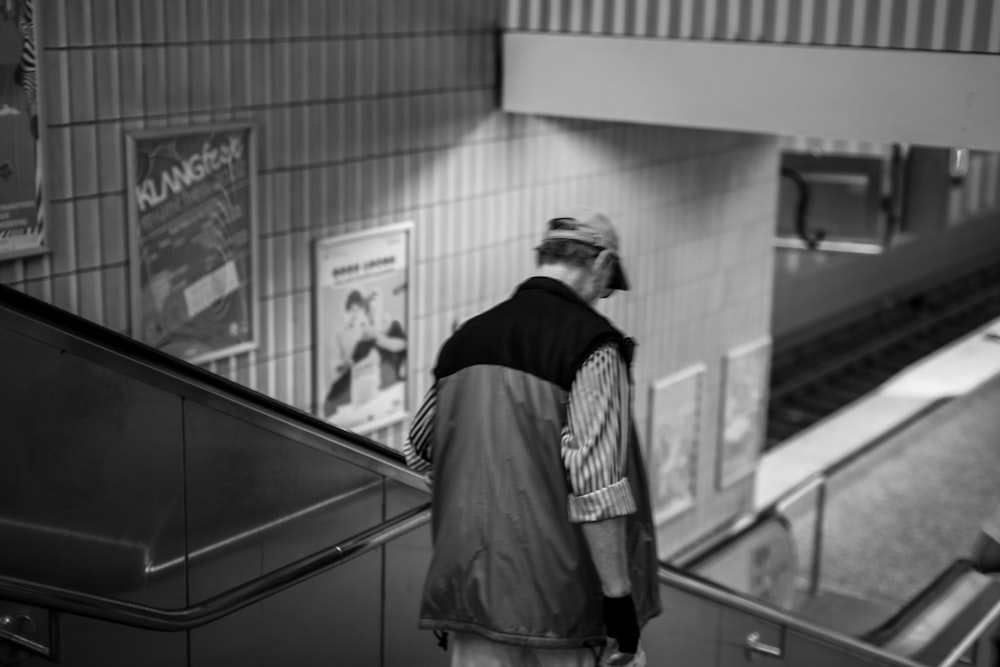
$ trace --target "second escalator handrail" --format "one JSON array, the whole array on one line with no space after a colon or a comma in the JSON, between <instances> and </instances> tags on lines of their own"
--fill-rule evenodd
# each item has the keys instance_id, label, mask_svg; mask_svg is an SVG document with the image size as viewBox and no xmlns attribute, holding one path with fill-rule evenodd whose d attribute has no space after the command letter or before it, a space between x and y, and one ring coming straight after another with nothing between
<instances>
[{"instance_id":1,"label":"second escalator handrail","mask_svg":"<svg viewBox=\"0 0 1000 667\"><path fill-rule=\"evenodd\" d=\"M424 504L342 542L289 564L206 600L181 609L163 609L0 575L0 599L16 602L142 629L169 632L191 630L229 615L364 554L429 522L430 518L430 504Z\"/></svg>"},{"instance_id":2,"label":"second escalator handrail","mask_svg":"<svg viewBox=\"0 0 1000 667\"><path fill-rule=\"evenodd\" d=\"M664 567L659 570L659 578L662 583L693 595L748 614L760 620L773 623L836 647L843 648L861 656L878 660L878 664L888 667L928 667L913 660L894 654L845 634L833 631L737 594L707 580Z\"/></svg>"}]
</instances>

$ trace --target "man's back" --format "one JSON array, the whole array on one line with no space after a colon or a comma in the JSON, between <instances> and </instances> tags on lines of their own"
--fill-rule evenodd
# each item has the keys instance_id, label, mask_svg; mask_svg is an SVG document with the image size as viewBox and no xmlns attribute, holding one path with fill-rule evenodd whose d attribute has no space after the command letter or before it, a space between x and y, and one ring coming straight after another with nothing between
<instances>
[{"instance_id":1,"label":"man's back","mask_svg":"<svg viewBox=\"0 0 1000 667\"><path fill-rule=\"evenodd\" d=\"M593 309L598 300L630 287L620 258L617 232L609 218L595 210L576 208L549 219L537 252L538 272L507 301L468 322L442 347L433 382L413 419L404 451L409 467L433 480L434 555L425 582L420 627L456 631L453 664L536 663L591 664L597 652L590 649L611 639L613 659L644 663L639 643L641 624L659 612L655 543L642 457L632 421L631 342Z\"/></svg>"},{"instance_id":2,"label":"man's back","mask_svg":"<svg viewBox=\"0 0 1000 667\"><path fill-rule=\"evenodd\" d=\"M567 396L580 360L597 344L624 339L609 323L554 280L532 279L509 300L469 321L443 346L436 370L437 398L434 444L435 469L434 508L435 556L430 569L422 613L425 628L474 630L495 640L558 648L603 641L599 582L579 526L568 521L568 487L560 449L566 418ZM560 613L566 609L580 610L578 615Z\"/></svg>"}]
</instances>

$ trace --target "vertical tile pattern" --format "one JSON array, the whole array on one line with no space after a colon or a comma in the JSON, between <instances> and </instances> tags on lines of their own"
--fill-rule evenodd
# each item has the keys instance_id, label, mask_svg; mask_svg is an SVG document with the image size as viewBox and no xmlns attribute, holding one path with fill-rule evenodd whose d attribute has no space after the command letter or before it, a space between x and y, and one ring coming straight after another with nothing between
<instances>
[{"instance_id":1,"label":"vertical tile pattern","mask_svg":"<svg viewBox=\"0 0 1000 667\"><path fill-rule=\"evenodd\" d=\"M680 39L748 40L765 42L1000 53L1000 8L991 0L511 0L503 17L507 28L519 31L574 32L635 37L666 37Z\"/></svg>"},{"instance_id":2,"label":"vertical tile pattern","mask_svg":"<svg viewBox=\"0 0 1000 667\"><path fill-rule=\"evenodd\" d=\"M749 135L506 115L497 111L492 25L502 19L526 29L548 29L716 36L717 21L727 35L742 38L768 32L767 16L790 17L789 3L755 0L741 13L741 2L579 0L484 2L458 12L445 0L428 0L415 9L401 0L374 0L355 3L193 0L181 3L139 0L93 0L69 11L60 3L41 4L52 15L42 36L49 164L52 255L0 265L0 279L119 331L130 329L124 133L138 128L177 126L233 118L253 121L259 129L259 349L210 364L210 369L305 410L314 407L311 248L319 238L406 220L415 221L415 311L411 318L409 404L415 406L426 387L438 347L459 322L498 302L532 270L532 249L546 215L559 206L582 201L605 209L619 222L635 290L606 304L606 312L641 341L636 412L642 433L648 422L647 389L651 382L696 360L708 362L702 481L707 500L675 528L680 542L728 518L750 499L745 484L710 498L718 400L718 363L727 348L767 333L770 307L770 243L778 149L774 140ZM375 434L381 441L399 447L405 434L402 423Z\"/></svg>"}]
</instances>

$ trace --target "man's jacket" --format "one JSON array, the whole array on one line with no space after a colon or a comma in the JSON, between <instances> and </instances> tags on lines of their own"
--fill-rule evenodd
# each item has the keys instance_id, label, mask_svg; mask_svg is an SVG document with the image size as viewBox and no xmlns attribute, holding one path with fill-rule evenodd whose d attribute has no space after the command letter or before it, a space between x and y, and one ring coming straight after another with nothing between
<instances>
[{"instance_id":1,"label":"man's jacket","mask_svg":"<svg viewBox=\"0 0 1000 667\"><path fill-rule=\"evenodd\" d=\"M433 555L422 599L420 626L429 629L474 632L496 641L543 648L567 648L604 643L601 584L580 526L568 520L569 485L561 456L561 435L566 422L569 391L579 367L596 348L608 342L616 344L630 364L633 344L560 281L536 277L522 284L510 299L465 323L442 348L435 371L438 404L434 426ZM660 613L655 546L646 478L634 425L629 442L628 476L638 511L627 518L632 589L640 624Z\"/></svg>"}]
</instances>

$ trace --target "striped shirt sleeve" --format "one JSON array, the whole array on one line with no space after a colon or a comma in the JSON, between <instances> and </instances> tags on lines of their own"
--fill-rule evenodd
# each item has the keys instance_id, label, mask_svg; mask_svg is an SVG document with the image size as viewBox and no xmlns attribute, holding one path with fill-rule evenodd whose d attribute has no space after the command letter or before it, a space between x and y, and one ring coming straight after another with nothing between
<instances>
[{"instance_id":1,"label":"striped shirt sleeve","mask_svg":"<svg viewBox=\"0 0 1000 667\"><path fill-rule=\"evenodd\" d=\"M624 360L614 343L600 347L591 354L577 373L570 392L566 427L563 431L561 453L570 484L569 519L576 523L597 521L633 513L637 507L626 475L629 423L631 416L632 390Z\"/></svg>"},{"instance_id":2,"label":"striped shirt sleeve","mask_svg":"<svg viewBox=\"0 0 1000 667\"><path fill-rule=\"evenodd\" d=\"M429 473L433 467L433 457L432 446L434 430L434 423L437 406L437 396L436 385L432 384L425 396L419 409L411 423L408 437L403 446L403 451L407 465L412 470L419 473Z\"/></svg>"}]
</instances>

